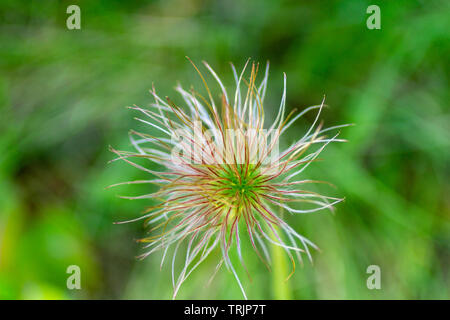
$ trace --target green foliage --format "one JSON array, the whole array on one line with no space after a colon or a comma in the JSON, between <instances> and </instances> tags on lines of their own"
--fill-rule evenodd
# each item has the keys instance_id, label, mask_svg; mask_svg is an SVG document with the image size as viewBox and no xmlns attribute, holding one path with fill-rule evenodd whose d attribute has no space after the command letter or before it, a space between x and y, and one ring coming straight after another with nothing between
<instances>
[{"instance_id":1,"label":"green foliage","mask_svg":"<svg viewBox=\"0 0 450 320\"><path fill-rule=\"evenodd\" d=\"M347 197L338 207L335 215L326 212L285 217L294 228L320 246L321 252L313 252L314 266L306 261L285 284L275 285L281 277L271 275L255 254L244 257L252 281L245 287L250 298L306 298L357 299L449 298L450 230L449 140L449 4L443 1L380 1L382 30L367 30L366 23L368 1L229 1L169 0L165 1L80 1L82 30L67 30L65 25L67 1L1 1L0 14L0 298L16 299L49 298L117 298L164 299L171 298L170 261L160 270L160 256L156 255L141 261L134 259L143 249L133 241L144 233L141 223L115 225L111 222L137 217L151 201L129 201L118 199L115 195L151 193L146 186L126 186L105 191L106 186L117 182L149 177L122 163L106 164L114 155L107 150L109 145L122 149L132 149L125 133L132 127L151 134L151 130L133 120L134 114L123 107L134 104L145 106L154 101L148 91L154 82L159 93L177 98L173 86L177 81L202 89L197 75L186 59L187 54L195 63L206 59L232 86L231 60L240 69L248 56L262 63L270 59L271 69L265 108L269 118L275 115L281 98L282 71L288 76L287 104L290 110L320 103L326 93L325 126L354 122L354 127L342 130L341 137L350 140L345 144L335 144L323 153L323 161L313 164L303 173L305 178L330 181L337 186L336 195ZM206 286L219 257L212 255L197 269L181 288L179 298L233 299L242 297L232 275L223 267L211 283ZM374 263L382 268L382 290L368 290L366 268ZM68 290L66 268L72 264L81 266L82 290ZM300 136L314 118L306 117L287 131L287 145ZM275 265L289 275L289 261L276 260Z\"/></svg>"}]
</instances>

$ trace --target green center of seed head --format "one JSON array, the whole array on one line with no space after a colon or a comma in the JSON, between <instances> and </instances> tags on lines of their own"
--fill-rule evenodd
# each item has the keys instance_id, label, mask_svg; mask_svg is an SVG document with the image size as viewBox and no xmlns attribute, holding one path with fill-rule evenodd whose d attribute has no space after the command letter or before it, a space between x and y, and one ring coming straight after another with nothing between
<instances>
[{"instance_id":1,"label":"green center of seed head","mask_svg":"<svg viewBox=\"0 0 450 320\"><path fill-rule=\"evenodd\" d=\"M233 177L232 180L231 185L231 189L235 195L236 192L243 196L248 193L249 193L252 188L252 183L248 177L241 177L241 179L239 182L239 177Z\"/></svg>"},{"instance_id":2,"label":"green center of seed head","mask_svg":"<svg viewBox=\"0 0 450 320\"><path fill-rule=\"evenodd\" d=\"M229 168L225 168L223 177L226 178L226 192L223 194L228 197L232 203L240 202L243 198L249 200L255 196L259 190L260 182L259 172L260 172L259 168L255 168L255 165L248 165L248 168L244 165L236 165L235 169Z\"/></svg>"}]
</instances>

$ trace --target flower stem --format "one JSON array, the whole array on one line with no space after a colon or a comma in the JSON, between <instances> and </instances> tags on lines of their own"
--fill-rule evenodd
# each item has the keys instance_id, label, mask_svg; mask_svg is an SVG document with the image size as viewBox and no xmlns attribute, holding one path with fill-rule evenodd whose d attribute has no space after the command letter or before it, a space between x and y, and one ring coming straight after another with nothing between
<instances>
[{"instance_id":1,"label":"flower stem","mask_svg":"<svg viewBox=\"0 0 450 320\"><path fill-rule=\"evenodd\" d=\"M286 257L285 253L283 248L277 245L273 244L271 248L273 260L272 281L272 285L273 289L274 299L279 300L288 300L292 299L292 290L290 284L287 280L289 273ZM276 240L274 235L272 233L272 237Z\"/></svg>"}]
</instances>

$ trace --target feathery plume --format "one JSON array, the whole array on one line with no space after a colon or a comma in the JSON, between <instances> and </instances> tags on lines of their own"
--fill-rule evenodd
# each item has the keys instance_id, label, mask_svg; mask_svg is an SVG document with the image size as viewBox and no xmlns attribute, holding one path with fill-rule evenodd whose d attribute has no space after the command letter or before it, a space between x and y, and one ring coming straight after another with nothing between
<instances>
[{"instance_id":1,"label":"feathery plume","mask_svg":"<svg viewBox=\"0 0 450 320\"><path fill-rule=\"evenodd\" d=\"M243 259L241 233L245 232L255 252L268 268L270 264L269 244L283 248L295 267L294 257L302 263L302 253L312 260L310 249L319 249L316 245L298 233L284 221L279 213L281 209L293 214L314 212L324 209L332 210L334 205L343 200L302 189L304 185L322 182L307 179L299 180L303 172L319 155L330 142L343 140L337 138L338 134L328 139L323 134L346 126L342 125L324 129L318 121L325 102L312 106L295 115L294 111L286 115L286 77L284 73L284 88L278 112L270 126L265 126L264 100L267 88L269 64L267 63L262 81L258 86L256 82L259 65L248 61L240 73L231 65L235 81L235 90L230 96L215 71L206 62L202 63L217 83L220 91L220 102L215 100L204 76L193 62L191 62L203 82L208 97L201 95L193 89L187 91L179 85L175 88L185 101L185 109L178 106L169 98L163 99L158 96L154 88L150 91L155 100L149 109L134 106L130 108L140 112L146 118L137 120L147 124L157 131L158 135L130 131L130 140L137 152L128 152L111 149L117 156L116 160L123 160L150 175L152 179L125 182L114 185L129 184L153 184L159 187L158 192L132 197L124 197L130 199L159 199L160 203L147 209L144 215L126 222L145 220L145 226L152 226L150 236L140 240L147 251L139 257L144 258L160 249L163 253L161 267L170 251L172 256L172 279L175 299L181 285L198 266L216 249L220 249L221 257L217 269L224 264L234 275L245 298L246 294L230 257L230 249L235 247L241 265L246 269ZM279 142L283 133L299 118L309 111L317 111L313 124L301 138L284 150L279 151ZM175 260L182 249L184 262L181 272L175 275ZM140 157L156 164L147 167L136 162ZM244 75L249 68L250 76L245 80ZM299 209L298 203L310 206ZM164 168L158 172L155 165ZM311 151L313 144L319 147Z\"/></svg>"}]
</instances>

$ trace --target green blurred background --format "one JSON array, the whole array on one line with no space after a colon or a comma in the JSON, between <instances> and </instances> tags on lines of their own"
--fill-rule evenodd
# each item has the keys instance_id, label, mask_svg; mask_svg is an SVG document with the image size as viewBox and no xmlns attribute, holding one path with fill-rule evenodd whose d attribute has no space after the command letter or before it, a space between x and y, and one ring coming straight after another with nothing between
<instances>
[{"instance_id":1,"label":"green blurred background","mask_svg":"<svg viewBox=\"0 0 450 320\"><path fill-rule=\"evenodd\" d=\"M288 75L288 108L301 108L320 103L324 93L330 106L323 115L326 126L353 122L356 126L342 130L341 137L348 139L349 143L330 146L323 154L323 161L312 165L305 173L306 178L327 180L336 185L330 194L347 197L334 214L325 212L288 218L294 228L320 246L322 252L313 252L314 264L304 263L279 293L276 274L271 273L251 254L246 261L252 275L252 283L243 277L248 296L254 299L290 298L299 299L448 299L450 288L450 178L449 52L449 1L271 1L267 0L53 1L28 1L2 0L0 7L0 299L77 299L81 298L170 299L172 292L169 263L159 270L160 253L139 262L135 257L143 250L133 241L144 233L141 223L113 225L113 221L136 217L149 202L118 199L116 194L138 194L146 191L138 187L104 190L112 183L146 177L141 172L122 163L106 164L113 156L107 146L131 151L127 133L130 128L143 129L133 118L136 114L124 107L135 103L144 107L153 101L148 91L154 81L159 94L178 98L173 88L178 80L185 86L199 83L197 75L186 59L186 54L197 63L207 60L231 87L230 61L241 69L249 56L262 63L271 62L267 111L273 115L278 108L282 87L282 71ZM217 254L203 264L181 288L179 298L238 299L242 297L232 275L223 268L211 285L205 286L218 259ZM81 8L81 30L66 29L66 7L77 3ZM381 30L368 30L366 9L372 3L381 7ZM368 265L380 265L382 290L369 290L366 286ZM66 269L70 264L81 267L81 290L68 290ZM285 143L293 142L313 120L312 115L306 117L290 130Z\"/></svg>"}]
</instances>

